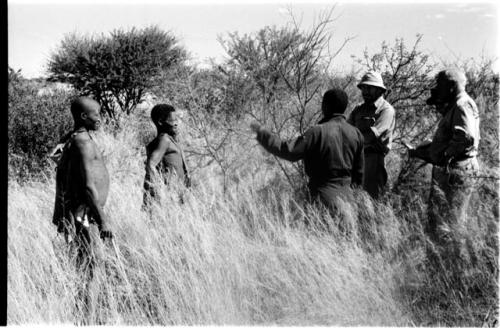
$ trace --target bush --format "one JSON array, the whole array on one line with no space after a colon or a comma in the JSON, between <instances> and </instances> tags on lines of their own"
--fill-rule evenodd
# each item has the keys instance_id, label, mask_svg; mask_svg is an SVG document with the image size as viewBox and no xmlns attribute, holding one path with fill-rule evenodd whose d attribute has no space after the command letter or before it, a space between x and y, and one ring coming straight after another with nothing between
<instances>
[{"instance_id":1,"label":"bush","mask_svg":"<svg viewBox=\"0 0 500 328\"><path fill-rule=\"evenodd\" d=\"M187 57L184 49L178 45L178 39L154 26L140 30L132 29L128 31L118 30L113 31L110 36L90 37L86 36L70 35L65 36L57 52L52 55L48 65L52 80L69 83L83 94L92 96L101 104L103 113L108 115L113 122L118 117L114 107L119 107L123 113L130 114L143 99L146 91L158 84L158 80L164 71L181 62Z\"/></svg>"},{"instance_id":2,"label":"bush","mask_svg":"<svg viewBox=\"0 0 500 328\"><path fill-rule=\"evenodd\" d=\"M32 177L38 177L52 167L48 160L47 155L53 147L57 144L64 134L71 130L73 123L69 109L70 99L74 96L74 92L56 88L47 88L41 89L39 84L25 79L18 73L9 68L9 87L8 148L9 177L18 180L25 180Z\"/></svg>"}]
</instances>

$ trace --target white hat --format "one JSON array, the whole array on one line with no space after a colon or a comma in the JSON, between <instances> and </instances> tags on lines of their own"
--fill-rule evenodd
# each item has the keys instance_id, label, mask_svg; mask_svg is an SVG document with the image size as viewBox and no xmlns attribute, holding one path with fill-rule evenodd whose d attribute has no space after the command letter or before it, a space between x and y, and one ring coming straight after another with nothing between
<instances>
[{"instance_id":1,"label":"white hat","mask_svg":"<svg viewBox=\"0 0 500 328\"><path fill-rule=\"evenodd\" d=\"M362 77L360 82L357 84L358 88L362 85L369 85L377 87L384 89L384 91L387 90L383 82L382 77L380 73L375 71L369 71Z\"/></svg>"}]
</instances>

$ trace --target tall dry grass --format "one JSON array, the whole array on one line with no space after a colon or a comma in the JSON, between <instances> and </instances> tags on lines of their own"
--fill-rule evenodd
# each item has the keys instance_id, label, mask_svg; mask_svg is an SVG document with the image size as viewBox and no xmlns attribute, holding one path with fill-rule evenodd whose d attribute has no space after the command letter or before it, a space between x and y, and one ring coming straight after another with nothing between
<instances>
[{"instance_id":1,"label":"tall dry grass","mask_svg":"<svg viewBox=\"0 0 500 328\"><path fill-rule=\"evenodd\" d=\"M498 251L481 239L497 226L476 230L474 249L491 253L492 264L482 260L467 269L468 279L479 280L484 286L473 286L480 296L454 295L470 287L454 290L438 272L430 270L426 257L426 240L416 216L424 212L423 204L399 202L401 206L394 207L390 198L374 204L363 192L356 192L356 204L342 204L340 214L330 222L344 222L342 231L334 223L326 227L316 223L326 215L322 210L294 200L290 192L281 187L269 188L267 172L259 172L260 176L244 177L223 192L218 179L209 168L196 172L194 188L184 193L182 203L176 190L169 192L147 212L141 210L144 155L138 142L137 130L125 129L117 135L102 133L96 135L111 174L111 191L105 211L109 216L115 235L114 243L99 244L100 263L94 279L92 309L85 309L82 294L86 282L84 273L77 269L70 249L51 223L54 194L54 178L50 174L45 180L22 185L9 181L8 318L10 324L47 323L130 324L135 325L239 324L321 325L396 325L461 324L476 325L496 301L496 291L490 291L497 283ZM458 319L446 317L454 313L461 313ZM487 219L490 223L498 217L498 212ZM448 311L441 305L449 301Z\"/></svg>"}]
</instances>

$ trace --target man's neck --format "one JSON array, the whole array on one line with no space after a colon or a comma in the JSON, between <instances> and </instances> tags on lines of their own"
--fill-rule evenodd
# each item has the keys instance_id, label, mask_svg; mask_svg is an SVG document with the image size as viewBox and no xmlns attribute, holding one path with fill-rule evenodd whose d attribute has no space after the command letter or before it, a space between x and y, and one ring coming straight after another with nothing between
<instances>
[{"instance_id":1,"label":"man's neck","mask_svg":"<svg viewBox=\"0 0 500 328\"><path fill-rule=\"evenodd\" d=\"M369 105L373 105L377 106L375 105L379 103L377 102L380 102L383 97L384 96L381 96L379 97L373 101L367 102L365 100L365 104Z\"/></svg>"},{"instance_id":2,"label":"man's neck","mask_svg":"<svg viewBox=\"0 0 500 328\"><path fill-rule=\"evenodd\" d=\"M81 125L75 125L74 128L74 132L88 132L87 128L85 126Z\"/></svg>"},{"instance_id":3,"label":"man's neck","mask_svg":"<svg viewBox=\"0 0 500 328\"><path fill-rule=\"evenodd\" d=\"M172 134L167 131L165 131L161 129L157 129L157 135L164 134L166 134L172 138L172 139L177 140L177 135Z\"/></svg>"}]
</instances>

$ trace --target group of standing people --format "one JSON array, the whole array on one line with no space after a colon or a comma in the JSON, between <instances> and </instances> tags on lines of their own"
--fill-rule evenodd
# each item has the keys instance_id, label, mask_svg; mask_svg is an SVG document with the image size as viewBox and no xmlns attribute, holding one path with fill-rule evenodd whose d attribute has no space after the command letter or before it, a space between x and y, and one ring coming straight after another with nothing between
<instances>
[{"instance_id":1,"label":"group of standing people","mask_svg":"<svg viewBox=\"0 0 500 328\"><path fill-rule=\"evenodd\" d=\"M276 135L255 123L250 126L256 132L258 142L269 152L281 158L292 161L303 160L306 174L309 178L309 190L313 200L317 200L331 210L335 210L338 198L350 201L351 187L363 187L370 196L376 199L382 195L387 186L388 177L385 165L385 157L391 149L395 124L395 110L383 96L387 89L379 72L370 71L364 75L358 85L362 95L364 102L354 108L348 117L344 115L348 102L348 98L345 92L339 89L328 90L323 96L322 107L323 117L320 122L292 141L283 141ZM465 92L466 75L458 69L450 68L441 71L437 74L427 104L434 107L442 115L432 141L426 142L415 147L405 143L410 158L419 158L433 165L431 191L428 206L428 220L425 226L430 238L439 244L445 244L453 240L465 226L469 201L479 169L477 158L480 137L479 122L479 112L474 100Z\"/></svg>"},{"instance_id":2,"label":"group of standing people","mask_svg":"<svg viewBox=\"0 0 500 328\"><path fill-rule=\"evenodd\" d=\"M311 198L333 209L338 198L349 198L352 187L362 187L374 199L380 198L387 186L387 172L385 166L385 157L391 149L396 121L395 110L383 96L387 89L379 72L370 71L363 76L358 85L363 98L363 103L355 107L347 118L345 114L348 103L348 96L343 90L333 89L326 91L323 97L321 108L323 116L320 122L292 141L284 141L257 123L252 123L250 127L256 133L257 141L270 153L290 161L303 160ZM415 147L407 145L410 157L420 158L434 165L427 231L437 241L450 239L450 232L463 223L472 189L473 176L478 172L479 116L476 104L465 92L466 79L463 73L455 69L447 69L438 73L427 104L435 106L442 116L432 141ZM103 157L89 131L96 130L101 126L100 107L95 100L81 96L72 102L71 111L74 121L74 129L64 139L57 149L56 197L53 220L59 231L78 244L79 258L89 258L89 247L92 241L91 227L97 228L99 237L105 239L114 237L106 215L103 209L109 192L109 176ZM157 129L157 137L146 146L147 154L143 206L147 207L158 192L154 177L159 173L164 177L167 184L170 179L180 179L186 186L190 185L189 171L181 148L177 140L177 119L174 107L160 103L151 110L151 118Z\"/></svg>"},{"instance_id":3,"label":"group of standing people","mask_svg":"<svg viewBox=\"0 0 500 328\"><path fill-rule=\"evenodd\" d=\"M381 74L377 72L371 71L365 74L358 83L364 102L353 109L350 115L346 117L345 113L348 103L348 96L342 89L331 89L324 93L321 107L323 116L321 120L302 135L291 141L282 141L278 136L271 133L266 129L255 123L251 125L252 130L256 132L258 142L269 152L281 158L292 161L303 160L306 174L309 178L309 189L312 200L319 201L330 209L334 210L338 197L350 201L351 187L362 187L375 199L379 198L386 187L388 178L385 166L385 157L391 149L393 132L395 125L395 109L382 97L387 89L384 84Z\"/></svg>"}]
</instances>

